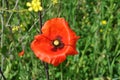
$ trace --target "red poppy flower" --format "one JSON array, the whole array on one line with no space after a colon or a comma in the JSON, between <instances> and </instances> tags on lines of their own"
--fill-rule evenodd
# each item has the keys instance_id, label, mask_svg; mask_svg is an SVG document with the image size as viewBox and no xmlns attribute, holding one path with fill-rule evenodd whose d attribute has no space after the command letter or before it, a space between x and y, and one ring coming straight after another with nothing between
<instances>
[{"instance_id":1,"label":"red poppy flower","mask_svg":"<svg viewBox=\"0 0 120 80\"><path fill-rule=\"evenodd\" d=\"M22 56L24 55L24 50L23 50L17 55Z\"/></svg>"},{"instance_id":2,"label":"red poppy flower","mask_svg":"<svg viewBox=\"0 0 120 80\"><path fill-rule=\"evenodd\" d=\"M35 54L39 59L43 61L54 65L55 66L59 65L61 63L65 60L67 55L74 55L78 53L76 50L76 41L78 40L79 36L76 36L76 35L70 28L67 22L62 18L54 18L52 19L47 21L43 26L41 30L42 30L42 34L35 36L35 38L33 42L31 44L31 48Z\"/></svg>"}]
</instances>

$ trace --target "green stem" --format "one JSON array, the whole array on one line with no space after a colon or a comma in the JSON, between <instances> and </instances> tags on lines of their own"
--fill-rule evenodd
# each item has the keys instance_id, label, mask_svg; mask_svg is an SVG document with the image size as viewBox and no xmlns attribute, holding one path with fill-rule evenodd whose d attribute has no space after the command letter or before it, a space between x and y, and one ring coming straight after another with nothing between
<instances>
[{"instance_id":1,"label":"green stem","mask_svg":"<svg viewBox=\"0 0 120 80\"><path fill-rule=\"evenodd\" d=\"M6 80L5 76L4 76L2 71L0 66L0 72L4 80Z\"/></svg>"},{"instance_id":2,"label":"green stem","mask_svg":"<svg viewBox=\"0 0 120 80\"><path fill-rule=\"evenodd\" d=\"M48 69L49 71L48 64L44 62L43 63L45 70L46 75L46 79L49 80L49 73ZM40 30L40 34L42 34L41 27L42 29L42 15L40 10L39 13L39 18Z\"/></svg>"},{"instance_id":3,"label":"green stem","mask_svg":"<svg viewBox=\"0 0 120 80\"><path fill-rule=\"evenodd\" d=\"M42 34L41 27L42 29L42 14L40 10L39 13L39 18L40 30L40 34Z\"/></svg>"},{"instance_id":4,"label":"green stem","mask_svg":"<svg viewBox=\"0 0 120 80\"><path fill-rule=\"evenodd\" d=\"M7 10L9 9L9 5L8 0L5 0L6 4Z\"/></svg>"},{"instance_id":5,"label":"green stem","mask_svg":"<svg viewBox=\"0 0 120 80\"><path fill-rule=\"evenodd\" d=\"M46 79L49 80L49 73L48 69L49 71L48 64L48 63L43 62L43 63L45 70L46 75Z\"/></svg>"},{"instance_id":6,"label":"green stem","mask_svg":"<svg viewBox=\"0 0 120 80\"><path fill-rule=\"evenodd\" d=\"M3 40L4 39L4 18L3 18L3 11L1 11L1 13L0 13L0 18L1 18L1 27L3 28L1 29L1 43L0 43L0 47L3 48L3 42L4 40ZM3 69L3 63L4 63L4 56L1 54L2 56L1 56L1 66L0 69L2 70ZM3 2L3 5L4 5L4 2ZM0 72L1 72L1 71ZM2 74L2 73L1 73ZM2 79L3 80L3 79Z\"/></svg>"},{"instance_id":7,"label":"green stem","mask_svg":"<svg viewBox=\"0 0 120 80\"><path fill-rule=\"evenodd\" d=\"M5 26L9 26L9 23L12 17L14 12L11 12L11 13L7 21ZM19 0L16 0L15 6L14 6L13 10L15 10L18 4Z\"/></svg>"},{"instance_id":8,"label":"green stem","mask_svg":"<svg viewBox=\"0 0 120 80\"><path fill-rule=\"evenodd\" d=\"M63 80L63 72L62 63L60 67L61 69L61 80Z\"/></svg>"}]
</instances>

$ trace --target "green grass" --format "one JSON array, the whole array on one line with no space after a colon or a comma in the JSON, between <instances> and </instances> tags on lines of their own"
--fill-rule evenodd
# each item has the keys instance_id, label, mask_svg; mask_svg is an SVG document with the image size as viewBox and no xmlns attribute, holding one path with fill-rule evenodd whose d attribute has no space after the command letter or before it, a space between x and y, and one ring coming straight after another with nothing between
<instances>
[{"instance_id":1,"label":"green grass","mask_svg":"<svg viewBox=\"0 0 120 80\"><path fill-rule=\"evenodd\" d=\"M49 19L56 17L62 17L66 19L69 23L71 27L80 37L80 38L77 44L77 49L79 53L78 55L72 56L68 56L66 61L61 64L57 67L50 65L49 64L49 68L50 80L120 80L120 1L118 0L59 0L59 3L53 6L51 0L42 0L42 6L44 10L43 9L42 15L43 23ZM18 4L16 0L0 0L0 54L0 65L3 72L7 80L46 80L45 74L44 67L40 60L36 58L36 57L30 48L30 44L36 34L38 34L39 30L39 24L38 20L39 18L38 13L34 12L30 12L26 10L29 7L26 7L26 2L30 0L24 1L26 0L18 0ZM22 24L25 29L25 31L23 31L20 27L18 31L12 32L12 27L16 26L20 26ZM25 54L23 57L19 57L18 54L23 49L25 50ZM107 24L103 25L100 21L106 20ZM0 75L0 80L3 80L1 76Z\"/></svg>"}]
</instances>

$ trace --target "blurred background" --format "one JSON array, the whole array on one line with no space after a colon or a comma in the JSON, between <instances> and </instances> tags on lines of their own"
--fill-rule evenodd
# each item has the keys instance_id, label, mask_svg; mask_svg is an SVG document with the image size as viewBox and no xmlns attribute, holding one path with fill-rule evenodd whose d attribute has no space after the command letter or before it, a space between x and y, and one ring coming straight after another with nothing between
<instances>
[{"instance_id":1,"label":"blurred background","mask_svg":"<svg viewBox=\"0 0 120 80\"><path fill-rule=\"evenodd\" d=\"M68 56L66 61L61 64L57 67L55 67L51 65L49 65L49 70L50 80L120 80L120 0L41 0L41 5L43 9L42 12L42 21L43 23L49 19L56 17L62 17L64 18L68 21L70 26L76 33L80 38L77 43L77 50L80 54L73 56ZM33 11L29 11L27 6L26 5L27 2L31 2L31 0L0 0L0 66L3 73L7 80L46 80L45 74L44 67L40 60L36 58L36 57L30 48L30 44L34 37L38 33L40 29L38 12ZM20 51L24 51L24 55L19 55ZM0 80L3 80L2 76L0 74Z\"/></svg>"}]
</instances>

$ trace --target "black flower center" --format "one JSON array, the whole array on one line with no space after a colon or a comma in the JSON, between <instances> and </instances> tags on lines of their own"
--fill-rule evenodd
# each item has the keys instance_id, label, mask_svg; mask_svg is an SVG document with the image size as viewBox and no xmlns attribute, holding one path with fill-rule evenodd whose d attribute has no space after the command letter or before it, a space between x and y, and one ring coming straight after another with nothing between
<instances>
[{"instance_id":1,"label":"black flower center","mask_svg":"<svg viewBox=\"0 0 120 80\"><path fill-rule=\"evenodd\" d=\"M61 36L57 36L53 41L52 39L52 44L53 46L52 51L57 51L58 49L62 49L64 47L64 43L62 41L62 37Z\"/></svg>"}]
</instances>

